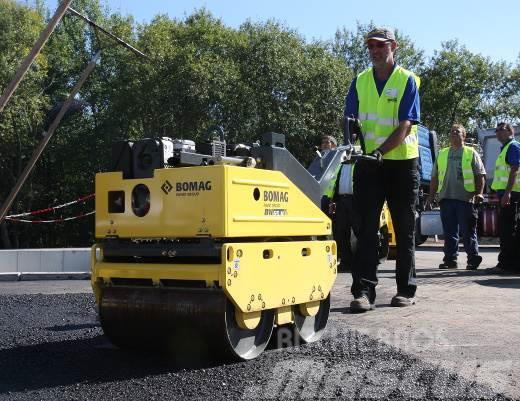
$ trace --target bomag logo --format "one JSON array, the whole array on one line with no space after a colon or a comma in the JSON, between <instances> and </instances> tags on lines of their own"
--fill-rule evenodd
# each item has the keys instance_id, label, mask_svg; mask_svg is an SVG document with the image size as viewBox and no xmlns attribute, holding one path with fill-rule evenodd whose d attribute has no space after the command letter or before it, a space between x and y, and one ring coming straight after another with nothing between
<instances>
[{"instance_id":1,"label":"bomag logo","mask_svg":"<svg viewBox=\"0 0 520 401\"><path fill-rule=\"evenodd\" d=\"M264 191L264 201L269 202L288 202L288 192L278 191Z\"/></svg>"},{"instance_id":2,"label":"bomag logo","mask_svg":"<svg viewBox=\"0 0 520 401\"><path fill-rule=\"evenodd\" d=\"M212 185L211 181L190 181L188 182L176 182L176 191L179 192L193 192L208 191L212 190Z\"/></svg>"}]
</instances>

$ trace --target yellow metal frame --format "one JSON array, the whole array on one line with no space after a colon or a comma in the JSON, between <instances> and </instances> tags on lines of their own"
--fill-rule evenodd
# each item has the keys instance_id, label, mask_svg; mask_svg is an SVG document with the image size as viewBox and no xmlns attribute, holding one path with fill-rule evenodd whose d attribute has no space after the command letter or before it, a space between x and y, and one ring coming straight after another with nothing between
<instances>
[{"instance_id":1,"label":"yellow metal frame","mask_svg":"<svg viewBox=\"0 0 520 401\"><path fill-rule=\"evenodd\" d=\"M380 224L380 228L386 225L387 227L389 239L389 246L391 247L395 247L396 243L395 237L395 233L393 223L389 209L386 202L385 202L381 213Z\"/></svg>"},{"instance_id":2,"label":"yellow metal frame","mask_svg":"<svg viewBox=\"0 0 520 401\"><path fill-rule=\"evenodd\" d=\"M320 302L328 297L337 274L337 259L336 242L328 240L292 241L293 238L325 237L331 234L331 223L329 218L281 172L232 166L219 165L215 166L189 167L155 170L153 178L123 179L121 172L100 173L96 177L96 238L187 238L210 237L222 240L220 263L212 264L136 263L114 263L104 260L102 244L92 246L92 285L97 301L101 301L103 286L114 285L113 279L149 279L152 286L161 287L166 279L204 281L207 287L220 287L236 307L236 319L240 327L250 329L259 323L261 310L276 309L276 325L292 322L294 308L307 317L317 314ZM136 216L132 209L132 192L137 185L144 185L149 189L150 208L143 217ZM266 239L255 242L233 241L236 237L245 238L251 237ZM110 207L115 195L119 207Z\"/></svg>"},{"instance_id":3,"label":"yellow metal frame","mask_svg":"<svg viewBox=\"0 0 520 401\"><path fill-rule=\"evenodd\" d=\"M103 261L102 249L99 245L92 246L92 273L91 280L95 295L99 299L101 292L101 285L110 285L113 278L150 279L155 286L160 287L165 279L205 281L208 287L217 285L222 288L238 309L244 313L308 303L307 314L311 315L315 302L327 298L337 275L337 256L335 241L289 241L287 242L233 243L225 244L222 248L222 262L218 264L176 264L142 263L137 264L125 263L113 263Z\"/></svg>"},{"instance_id":4,"label":"yellow metal frame","mask_svg":"<svg viewBox=\"0 0 520 401\"><path fill-rule=\"evenodd\" d=\"M242 312L249 312L301 304L325 299L329 294L336 277L336 266L337 258L335 241L291 241L289 242L240 243L225 244L223 248L223 258L226 262L225 274L220 280L221 285L228 296Z\"/></svg>"},{"instance_id":5,"label":"yellow metal frame","mask_svg":"<svg viewBox=\"0 0 520 401\"><path fill-rule=\"evenodd\" d=\"M101 294L101 285L110 285L112 278L137 279L150 279L155 286L161 286L161 280L166 279L191 280L196 280L205 281L209 287L219 281L221 265L215 264L202 264L198 265L188 264L143 263L138 264L106 262L103 257L103 249L101 245L95 244L91 249L91 282L95 296L98 301Z\"/></svg>"}]
</instances>

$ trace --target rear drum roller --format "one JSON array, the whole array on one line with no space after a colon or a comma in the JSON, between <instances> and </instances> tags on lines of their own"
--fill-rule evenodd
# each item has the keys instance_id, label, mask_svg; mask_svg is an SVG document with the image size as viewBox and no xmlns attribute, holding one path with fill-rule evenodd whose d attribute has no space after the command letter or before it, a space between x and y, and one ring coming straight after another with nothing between
<instances>
[{"instance_id":1,"label":"rear drum roller","mask_svg":"<svg viewBox=\"0 0 520 401\"><path fill-rule=\"evenodd\" d=\"M317 341L321 338L324 333L328 319L330 307L330 294L326 298L320 301L319 308L315 314L310 309L306 311L302 309L302 305L296 305L293 309L294 328L295 332L304 343L309 343Z\"/></svg>"},{"instance_id":2,"label":"rear drum roller","mask_svg":"<svg viewBox=\"0 0 520 401\"><path fill-rule=\"evenodd\" d=\"M273 330L275 315L274 310L265 310L261 312L259 321L254 328L249 329L241 327L237 320L237 313L235 307L229 299L227 300L225 320L226 324L226 334L229 346L235 358L246 360L253 359L263 352L269 342Z\"/></svg>"},{"instance_id":3,"label":"rear drum roller","mask_svg":"<svg viewBox=\"0 0 520 401\"><path fill-rule=\"evenodd\" d=\"M104 333L113 344L121 348L148 349L165 349L175 356L189 356L195 358L207 358L214 356L235 360L239 359L246 360L257 357L265 348L272 334L275 315L274 310L265 310L258 313L258 319L248 320L241 325L234 304L219 290L133 288L112 288L104 289L100 309L100 320Z\"/></svg>"}]
</instances>

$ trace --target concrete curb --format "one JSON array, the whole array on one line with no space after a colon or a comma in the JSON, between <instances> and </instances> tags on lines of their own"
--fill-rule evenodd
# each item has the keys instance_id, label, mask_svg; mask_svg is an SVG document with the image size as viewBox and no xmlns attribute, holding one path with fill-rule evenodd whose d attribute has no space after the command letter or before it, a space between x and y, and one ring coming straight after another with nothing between
<instances>
[{"instance_id":1,"label":"concrete curb","mask_svg":"<svg viewBox=\"0 0 520 401\"><path fill-rule=\"evenodd\" d=\"M0 273L24 273L33 272L35 273L46 272L67 273L72 272L86 272L90 271L91 255L91 248L43 248L39 249L4 249L0 250Z\"/></svg>"},{"instance_id":2,"label":"concrete curb","mask_svg":"<svg viewBox=\"0 0 520 401\"><path fill-rule=\"evenodd\" d=\"M1 273L0 271L0 282L13 281L19 281L21 273Z\"/></svg>"},{"instance_id":3,"label":"concrete curb","mask_svg":"<svg viewBox=\"0 0 520 401\"><path fill-rule=\"evenodd\" d=\"M29 281L52 280L86 280L90 279L90 272L29 272L25 273L21 272L23 273L19 273L19 281Z\"/></svg>"}]
</instances>

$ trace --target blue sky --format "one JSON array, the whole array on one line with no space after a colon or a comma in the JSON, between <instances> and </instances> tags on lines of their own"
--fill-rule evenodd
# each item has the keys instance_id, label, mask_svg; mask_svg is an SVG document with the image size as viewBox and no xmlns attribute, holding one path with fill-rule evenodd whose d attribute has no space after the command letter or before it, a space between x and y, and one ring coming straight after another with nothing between
<instances>
[{"instance_id":1,"label":"blue sky","mask_svg":"<svg viewBox=\"0 0 520 401\"><path fill-rule=\"evenodd\" d=\"M394 27L410 37L417 47L423 49L429 57L433 55L433 51L440 48L443 41L456 39L474 53L480 53L497 61L502 60L516 64L520 53L520 0L431 0L425 1L385 0L360 1L344 0L235 0L104 0L113 11L133 15L137 22L149 22L157 14L167 14L172 18L182 19L197 9L204 7L228 26L237 27L246 20L261 21L273 18L296 30L307 39L332 39L336 30L343 27L355 31L357 21L364 24L372 21L376 24ZM56 0L45 0L52 13L56 7Z\"/></svg>"}]
</instances>

